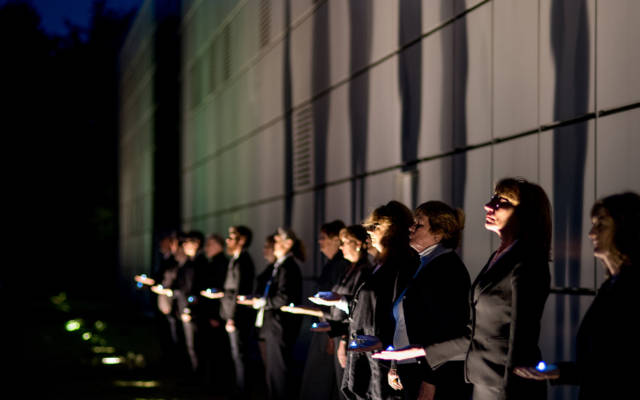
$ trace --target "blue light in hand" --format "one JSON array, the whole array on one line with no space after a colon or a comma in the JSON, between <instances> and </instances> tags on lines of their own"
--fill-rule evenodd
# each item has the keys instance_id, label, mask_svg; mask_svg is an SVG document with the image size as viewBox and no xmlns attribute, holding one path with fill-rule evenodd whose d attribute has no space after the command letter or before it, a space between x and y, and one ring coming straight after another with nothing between
<instances>
[{"instance_id":1,"label":"blue light in hand","mask_svg":"<svg viewBox=\"0 0 640 400\"><path fill-rule=\"evenodd\" d=\"M393 351L395 350L393 346L394 345L391 345L387 347L386 350L387 351Z\"/></svg>"},{"instance_id":2,"label":"blue light in hand","mask_svg":"<svg viewBox=\"0 0 640 400\"><path fill-rule=\"evenodd\" d=\"M545 362L541 361L537 364L536 369L539 371L545 371L547 368L547 366Z\"/></svg>"}]
</instances>

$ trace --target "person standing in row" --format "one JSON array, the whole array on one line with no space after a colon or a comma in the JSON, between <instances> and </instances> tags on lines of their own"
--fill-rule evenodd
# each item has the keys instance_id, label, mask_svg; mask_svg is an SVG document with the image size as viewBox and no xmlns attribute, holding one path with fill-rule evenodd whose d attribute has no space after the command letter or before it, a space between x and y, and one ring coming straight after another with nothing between
<instances>
[{"instance_id":1,"label":"person standing in row","mask_svg":"<svg viewBox=\"0 0 640 400\"><path fill-rule=\"evenodd\" d=\"M553 384L577 384L580 388L579 400L606 399L616 400L630 398L637 389L636 381L638 368L636 363L640 356L636 343L637 339L636 317L640 306L637 292L640 285L640 197L637 193L627 192L605 197L594 204L591 211L592 227L588 235L593 243L594 255L605 269L606 277L591 305L584 316L577 334L576 362L558 362L555 368L524 366L518 367L515 372L524 378L549 381Z\"/></svg>"},{"instance_id":2,"label":"person standing in row","mask_svg":"<svg viewBox=\"0 0 640 400\"><path fill-rule=\"evenodd\" d=\"M464 212L460 209L454 209L441 201L429 201L418 206L414 212L414 223L410 230L410 246L420 254L420 266L413 278L405 288L397 288L399 294L394 303L393 314L396 320L393 344L394 348L401 348L413 343L428 345L441 342L464 335L469 318L468 295L471 283L468 271L455 250L459 245L464 225ZM452 400L468 400L471 394L471 387L464 382L463 361L449 361L433 372L421 357L409 360L394 362L388 376L389 385L402 393L403 397L408 400L430 398Z\"/></svg>"},{"instance_id":3,"label":"person standing in row","mask_svg":"<svg viewBox=\"0 0 640 400\"><path fill-rule=\"evenodd\" d=\"M340 232L340 248L345 258L350 264L331 291L337 295L346 298L352 298L357 289L363 282L367 280L372 272L372 267L369 261L367 243L368 235L366 229L361 225L353 225L343 228ZM339 388L341 387L347 362L347 343L349 339L347 331L341 332L338 330L331 330L327 333L334 338L336 347L335 354L335 365L336 381ZM332 307L330 313L325 317L334 326L338 323L343 325L348 324L349 315L343 310L337 307ZM341 398L344 398L344 394L340 390Z\"/></svg>"},{"instance_id":4,"label":"person standing in row","mask_svg":"<svg viewBox=\"0 0 640 400\"><path fill-rule=\"evenodd\" d=\"M303 262L305 258L304 245L291 229L279 228L274 236L274 254L276 258L270 279L266 284L263 296L251 302L254 309L258 310L256 325L260 330L265 341L266 357L265 363L267 390L267 399L272 400L280 400L296 398L298 393L298 386L291 379L293 356L293 350L299 333L301 320L298 316L281 311L281 307L292 303L299 304L302 296L302 276L298 261Z\"/></svg>"},{"instance_id":5,"label":"person standing in row","mask_svg":"<svg viewBox=\"0 0 640 400\"><path fill-rule=\"evenodd\" d=\"M192 307L192 313L197 326L198 338L196 345L203 383L208 389L213 390L222 387L224 382L228 381L225 372L228 368L218 362L229 357L229 347L227 334L224 329L225 324L220 315L220 301L203 299L198 296L197 304ZM225 241L219 234L211 234L206 238L203 252L206 262L200 264L195 274L195 293L209 289L215 289L219 291L223 288L229 261L224 252Z\"/></svg>"},{"instance_id":6,"label":"person standing in row","mask_svg":"<svg viewBox=\"0 0 640 400\"><path fill-rule=\"evenodd\" d=\"M409 246L409 230L413 223L413 213L400 202L392 201L375 209L365 222L372 244L378 251L377 263L371 275L356 291L353 299L349 304L349 340L356 340L358 335L374 336L380 339L383 346L392 344L395 322L392 314L395 286L405 285L418 267L419 259L417 253ZM372 358L371 352L361 352L349 351L341 389L348 399L389 399L397 396L387 383L388 366Z\"/></svg>"},{"instance_id":7,"label":"person standing in row","mask_svg":"<svg viewBox=\"0 0 640 400\"><path fill-rule=\"evenodd\" d=\"M547 195L540 186L518 178L505 178L496 185L493 197L484 206L486 213L485 228L497 234L501 241L498 250L492 254L472 285L470 292L471 325L468 334L455 339L426 346L414 346L398 351L385 351L375 354L374 358L386 360L403 360L425 356L429 366L434 370L448 361L462 357L465 361L465 379L473 385L473 400L507 400L546 399L546 386L544 382L529 381L514 374L514 368L523 365L534 365L542 358L538 344L541 317L550 288L550 275L548 263L550 256L551 232L551 208Z\"/></svg>"},{"instance_id":8,"label":"person standing in row","mask_svg":"<svg viewBox=\"0 0 640 400\"><path fill-rule=\"evenodd\" d=\"M241 398L246 397L246 377L245 370L247 358L247 348L252 329L252 320L255 313L247 307L238 307L236 301L237 295L251 295L253 291L255 269L253 261L247 249L251 245L252 237L252 231L244 225L229 227L226 242L226 249L231 258L229 262L226 276L223 287L225 296L221 298L220 317L225 320L225 330L227 331L235 373L235 384L232 390L232 395Z\"/></svg>"},{"instance_id":9,"label":"person standing in row","mask_svg":"<svg viewBox=\"0 0 640 400\"><path fill-rule=\"evenodd\" d=\"M331 400L339 398L339 386L335 380L336 372L334 367L335 353L335 346L333 338L322 332L312 332L303 377L300 398L307 399ZM327 261L323 267L313 292L324 291L330 291L338 281L349 265L348 261L344 259L340 246L340 231L346 226L340 219L322 224L318 237L319 249Z\"/></svg>"}]
</instances>

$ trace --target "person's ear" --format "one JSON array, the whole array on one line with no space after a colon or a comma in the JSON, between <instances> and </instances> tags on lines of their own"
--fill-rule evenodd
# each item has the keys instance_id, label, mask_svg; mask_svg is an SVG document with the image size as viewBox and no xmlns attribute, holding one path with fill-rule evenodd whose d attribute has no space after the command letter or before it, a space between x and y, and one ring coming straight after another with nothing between
<instances>
[{"instance_id":1,"label":"person's ear","mask_svg":"<svg viewBox=\"0 0 640 400\"><path fill-rule=\"evenodd\" d=\"M435 238L437 243L440 243L443 238L443 234L442 233L438 233L434 235L434 239Z\"/></svg>"},{"instance_id":2,"label":"person's ear","mask_svg":"<svg viewBox=\"0 0 640 400\"><path fill-rule=\"evenodd\" d=\"M246 242L246 238L243 236L237 236L237 242L241 247L245 247L244 246Z\"/></svg>"}]
</instances>

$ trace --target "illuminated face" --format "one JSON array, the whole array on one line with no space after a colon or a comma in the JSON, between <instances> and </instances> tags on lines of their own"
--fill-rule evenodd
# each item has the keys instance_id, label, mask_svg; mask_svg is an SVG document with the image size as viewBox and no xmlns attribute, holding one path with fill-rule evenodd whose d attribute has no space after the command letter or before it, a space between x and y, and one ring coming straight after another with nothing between
<instances>
[{"instance_id":1,"label":"illuminated face","mask_svg":"<svg viewBox=\"0 0 640 400\"><path fill-rule=\"evenodd\" d=\"M388 231L389 225L385 223L374 223L367 228L367 231L371 239L371 243L374 248L379 252L383 252L383 246L381 242L385 235Z\"/></svg>"},{"instance_id":2,"label":"illuminated face","mask_svg":"<svg viewBox=\"0 0 640 400\"><path fill-rule=\"evenodd\" d=\"M514 213L515 205L507 198L496 194L491 198L489 202L484 205L484 208L486 212L485 223L485 228L496 233L501 236L501 234L508 225Z\"/></svg>"},{"instance_id":3,"label":"illuminated face","mask_svg":"<svg viewBox=\"0 0 640 400\"><path fill-rule=\"evenodd\" d=\"M601 208L592 218L592 227L588 235L592 241L594 250L594 256L601 259L611 255L615 248L613 240L615 229L615 224L613 219L607 212L607 211Z\"/></svg>"},{"instance_id":4,"label":"illuminated face","mask_svg":"<svg viewBox=\"0 0 640 400\"><path fill-rule=\"evenodd\" d=\"M282 235L275 235L274 251L274 255L277 259L285 256L289 251L293 245L293 240L289 239Z\"/></svg>"},{"instance_id":5,"label":"illuminated face","mask_svg":"<svg viewBox=\"0 0 640 400\"><path fill-rule=\"evenodd\" d=\"M183 244L184 254L191 258L196 256L196 254L198 249L198 242L194 240L190 239L187 239Z\"/></svg>"},{"instance_id":6,"label":"illuminated face","mask_svg":"<svg viewBox=\"0 0 640 400\"><path fill-rule=\"evenodd\" d=\"M360 256L360 252L362 248L362 242L358 240L354 237L350 235L345 232L341 232L340 237L340 243L341 241L340 249L343 253L344 258L353 263L355 263L359 260Z\"/></svg>"},{"instance_id":7,"label":"illuminated face","mask_svg":"<svg viewBox=\"0 0 640 400\"><path fill-rule=\"evenodd\" d=\"M440 242L442 236L432 233L428 217L421 215L417 215L414 219L414 224L410 228L410 244L412 248L418 252L420 252L429 247Z\"/></svg>"},{"instance_id":8,"label":"illuminated face","mask_svg":"<svg viewBox=\"0 0 640 400\"><path fill-rule=\"evenodd\" d=\"M232 255L236 252L242 249L241 237L234 228L228 228L228 235L225 240L226 246L226 250L228 254Z\"/></svg>"},{"instance_id":9,"label":"illuminated face","mask_svg":"<svg viewBox=\"0 0 640 400\"><path fill-rule=\"evenodd\" d=\"M338 236L331 238L325 232L320 232L318 240L319 247L321 252L328 258L332 258L338 251L340 246L340 239Z\"/></svg>"}]
</instances>

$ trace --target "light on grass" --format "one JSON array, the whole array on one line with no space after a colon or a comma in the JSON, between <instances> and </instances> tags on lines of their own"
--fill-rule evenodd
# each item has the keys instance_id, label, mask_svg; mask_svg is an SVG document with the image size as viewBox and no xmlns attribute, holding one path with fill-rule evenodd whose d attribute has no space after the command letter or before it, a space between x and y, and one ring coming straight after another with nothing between
<instances>
[{"instance_id":1,"label":"light on grass","mask_svg":"<svg viewBox=\"0 0 640 400\"><path fill-rule=\"evenodd\" d=\"M76 331L80 329L83 323L82 319L74 319L66 322L65 327L65 329L69 332L71 332Z\"/></svg>"},{"instance_id":2,"label":"light on grass","mask_svg":"<svg viewBox=\"0 0 640 400\"><path fill-rule=\"evenodd\" d=\"M122 357L103 357L102 360L102 364L109 365L115 365L120 364L124 362L124 358Z\"/></svg>"}]
</instances>

